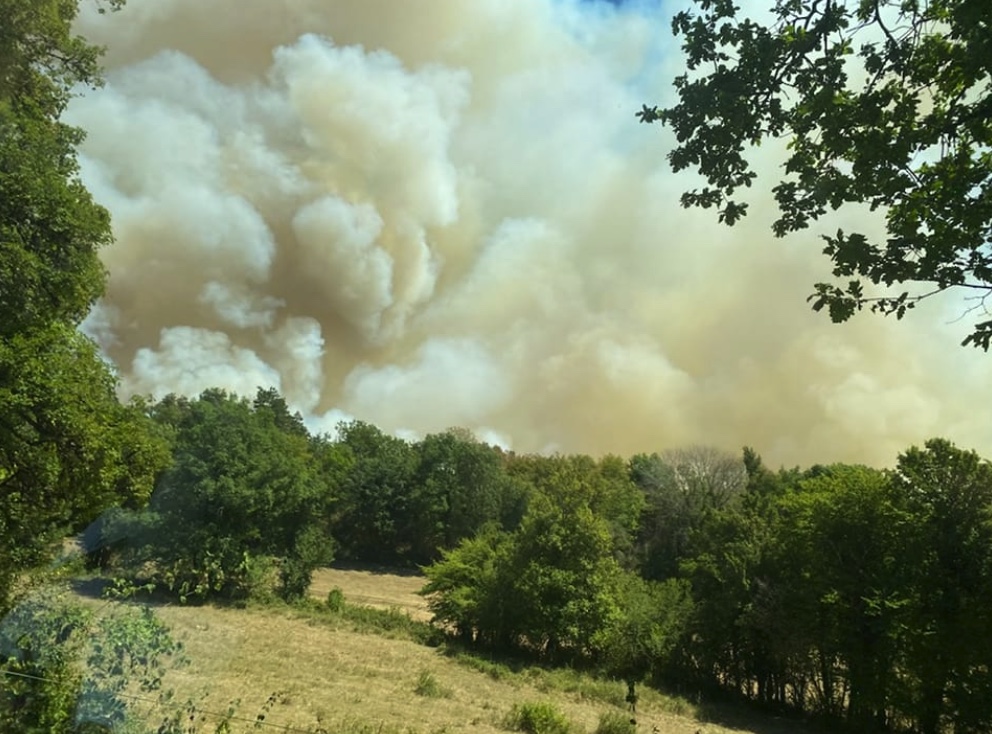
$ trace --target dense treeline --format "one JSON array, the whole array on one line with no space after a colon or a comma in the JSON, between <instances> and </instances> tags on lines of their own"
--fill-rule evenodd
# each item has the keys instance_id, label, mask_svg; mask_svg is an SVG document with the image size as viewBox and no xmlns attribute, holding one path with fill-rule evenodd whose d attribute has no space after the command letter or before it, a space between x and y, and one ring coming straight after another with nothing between
<instances>
[{"instance_id":1,"label":"dense treeline","mask_svg":"<svg viewBox=\"0 0 992 734\"><path fill-rule=\"evenodd\" d=\"M299 415L291 412L275 390L259 390L253 402L219 390L208 390L195 400L171 395L156 403L146 403L144 414L168 440L172 448L172 463L158 477L155 491L143 509L111 509L85 535L91 564L124 572L173 592L182 600L244 599L267 586L271 576L278 575L278 591L288 600L306 593L313 568L337 558L410 567L436 560L442 548L451 547L489 523L508 528L520 523L529 485L504 469L508 458L501 450L479 443L466 432L453 430L410 444L361 421L341 425L337 437L310 436Z\"/></svg>"},{"instance_id":2,"label":"dense treeline","mask_svg":"<svg viewBox=\"0 0 992 734\"><path fill-rule=\"evenodd\" d=\"M750 455L748 488L737 505L709 515L695 532L680 569L692 586L696 607L678 663L678 671L703 685L718 685L746 697L843 721L858 731L882 731L907 727L926 733L987 731L992 721L990 594L992 585L992 466L940 439L903 453L892 473L854 466L815 467L809 470L771 473Z\"/></svg>"},{"instance_id":3,"label":"dense treeline","mask_svg":"<svg viewBox=\"0 0 992 734\"><path fill-rule=\"evenodd\" d=\"M613 457L519 455L480 443L464 430L451 430L409 443L362 422L342 424L336 436L311 436L275 390L260 390L252 402L212 389L194 400L172 396L145 406L144 415L172 446L172 464L160 474L146 508L110 511L90 532L91 558L110 571L155 584L183 600L242 599L274 588L288 600L305 595L313 568L336 558L425 568L427 597L437 623L465 644L562 663L591 665L631 683L647 680L695 691L717 691L846 726L853 731L985 732L992 721L992 465L940 439L904 452L891 472L844 464L772 472L750 448L740 458L701 447L624 459Z\"/></svg>"},{"instance_id":4,"label":"dense treeline","mask_svg":"<svg viewBox=\"0 0 992 734\"><path fill-rule=\"evenodd\" d=\"M495 648L525 648L556 657L563 647L633 681L643 675L699 690L718 689L764 704L820 717L855 731L987 732L992 718L992 465L940 439L902 453L893 472L843 465L774 472L764 468L756 454L746 449L738 472L725 456L701 451L631 459L630 471L644 502L632 557L627 540L608 531L620 518L592 500L593 474L556 496L561 474L541 485L518 531L489 531L465 542L426 570L432 610L464 638Z\"/></svg>"}]
</instances>

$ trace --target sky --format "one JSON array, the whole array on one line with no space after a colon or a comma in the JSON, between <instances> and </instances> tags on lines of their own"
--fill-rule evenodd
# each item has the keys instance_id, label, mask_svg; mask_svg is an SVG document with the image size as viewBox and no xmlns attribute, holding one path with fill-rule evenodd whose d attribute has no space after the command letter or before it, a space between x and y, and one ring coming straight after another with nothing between
<instances>
[{"instance_id":1,"label":"sky","mask_svg":"<svg viewBox=\"0 0 992 734\"><path fill-rule=\"evenodd\" d=\"M750 218L732 229L718 224L710 212L682 210L677 196L696 181L666 168L670 134L633 117L642 104L672 102L671 79L681 70L678 46L668 28L676 3L555 0L437 0L427 3L362 0L143 0L107 16L85 6L78 30L107 48L107 86L76 98L66 116L89 133L81 155L83 180L113 217L116 242L103 252L109 290L84 325L120 372L122 394L196 394L213 385L251 396L258 386L278 387L314 431L333 432L338 421L358 418L410 439L458 425L513 450L634 454L702 443L734 451L753 445L772 465L840 461L891 465L899 451L937 434L989 455L992 426L975 406L992 404L991 356L958 347L969 322L953 322L961 304L930 303L900 323L867 315L840 326L810 311L805 298L830 269L815 234L774 240L770 197L756 186ZM763 149L757 167L773 177L776 152ZM850 214L831 225L877 227Z\"/></svg>"}]
</instances>

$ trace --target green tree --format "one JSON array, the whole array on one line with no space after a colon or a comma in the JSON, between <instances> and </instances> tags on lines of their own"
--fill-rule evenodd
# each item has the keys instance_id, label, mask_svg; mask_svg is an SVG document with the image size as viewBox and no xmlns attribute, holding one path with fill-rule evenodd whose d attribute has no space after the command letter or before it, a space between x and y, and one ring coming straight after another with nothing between
<instances>
[{"instance_id":1,"label":"green tree","mask_svg":"<svg viewBox=\"0 0 992 734\"><path fill-rule=\"evenodd\" d=\"M986 0L833 0L822 2L775 0L765 21L750 20L733 0L695 0L696 8L679 12L671 23L675 34L682 37L688 71L675 79L678 103L666 109L645 106L638 114L643 122L659 121L672 128L678 142L667 156L673 170L696 169L707 185L682 195L682 205L719 209L719 219L731 226L747 213L747 203L736 198L740 188L750 187L757 177L745 152L771 138L788 142L783 178L772 188L781 214L772 226L776 237L808 228L830 211L857 206L885 214L886 235L879 240L860 230L821 235L837 281L818 283L811 298L815 310L827 309L833 321L844 321L864 307L899 318L923 299L956 288L973 295L975 308L986 317L985 299L992 290L992 73L992 32ZM964 342L987 350L992 340L992 320L979 320Z\"/></svg>"},{"instance_id":2,"label":"green tree","mask_svg":"<svg viewBox=\"0 0 992 734\"><path fill-rule=\"evenodd\" d=\"M193 401L167 399L160 414L175 425L174 463L159 481L146 514L120 516L104 530L112 539L127 534L132 551L125 558L136 571L151 561L156 571L155 579L183 599L217 596L237 598L251 593L266 557L280 559L281 592L286 598L300 597L308 588L314 567L331 560L330 511L334 487L321 480L311 441L292 427L288 429L268 407L260 407L214 388Z\"/></svg>"},{"instance_id":3,"label":"green tree","mask_svg":"<svg viewBox=\"0 0 992 734\"><path fill-rule=\"evenodd\" d=\"M670 657L682 642L692 611L692 600L688 582L672 579L662 583L644 580L632 572L624 572L616 581L614 606L605 623L594 635L593 645L602 666L608 674L634 685L650 677L663 678L670 670Z\"/></svg>"},{"instance_id":4,"label":"green tree","mask_svg":"<svg viewBox=\"0 0 992 734\"><path fill-rule=\"evenodd\" d=\"M712 447L698 446L649 455L636 455L628 462L632 481L644 492L645 504L637 538L637 552L642 576L657 580L676 577L687 547L690 534L698 527L707 513L726 506L742 494L747 480L745 466L740 459Z\"/></svg>"},{"instance_id":5,"label":"green tree","mask_svg":"<svg viewBox=\"0 0 992 734\"><path fill-rule=\"evenodd\" d=\"M165 671L183 662L181 644L173 640L168 630L148 607L121 606L99 615L73 601L56 588L49 588L26 597L0 624L0 729L11 734L93 734L97 732L144 731L133 695L168 703L171 694L161 688ZM148 715L146 704L141 714Z\"/></svg>"},{"instance_id":6,"label":"green tree","mask_svg":"<svg viewBox=\"0 0 992 734\"><path fill-rule=\"evenodd\" d=\"M765 619L776 631L776 649L787 670L790 684L808 691L808 705L818 713L844 719L854 731L886 730L901 694L899 677L908 622L907 611L912 592L911 564L907 562L906 543L909 518L892 491L888 475L866 467L837 465L815 469L781 500L774 544L775 566L779 569L774 598Z\"/></svg>"},{"instance_id":7,"label":"green tree","mask_svg":"<svg viewBox=\"0 0 992 734\"><path fill-rule=\"evenodd\" d=\"M579 502L556 505L542 495L533 500L520 528L515 534L511 563L513 583L512 594L521 622L521 630L531 646L553 659L562 654L585 654L592 649L593 637L605 624L614 603L614 588L622 570L613 556L613 546L608 522L592 512L587 504Z\"/></svg>"},{"instance_id":8,"label":"green tree","mask_svg":"<svg viewBox=\"0 0 992 734\"><path fill-rule=\"evenodd\" d=\"M350 468L343 481L335 513L334 530L343 552L351 558L378 563L409 563L414 540L409 534L410 527L407 521L416 481L417 455L413 447L402 439L385 434L375 426L359 421L338 426L339 443L349 451L351 456Z\"/></svg>"},{"instance_id":9,"label":"green tree","mask_svg":"<svg viewBox=\"0 0 992 734\"><path fill-rule=\"evenodd\" d=\"M775 654L775 640L782 632L768 623L765 612L779 573L773 553L778 502L798 478L795 471L770 472L753 450L746 448L743 453L748 482L738 501L704 514L701 522L690 534L684 557L680 565L680 575L691 582L694 610L679 664L683 680L700 688L719 687L736 695L769 703L781 701L782 666Z\"/></svg>"},{"instance_id":10,"label":"green tree","mask_svg":"<svg viewBox=\"0 0 992 734\"><path fill-rule=\"evenodd\" d=\"M452 550L443 552L441 560L424 569L428 582L422 593L426 595L437 620L451 625L463 636L502 649L524 649L551 659L588 656L594 652L594 640L609 619L616 616L618 585L623 574L616 557L615 537L609 519L591 509L590 500L597 500L602 508L609 508L595 461L588 460L588 481L576 470L587 463L559 457L552 460L536 460L517 465L517 471L537 472L538 485L519 527L508 533L493 523ZM622 476L626 471L621 461L619 469Z\"/></svg>"},{"instance_id":11,"label":"green tree","mask_svg":"<svg viewBox=\"0 0 992 734\"><path fill-rule=\"evenodd\" d=\"M296 436L309 438L309 433L303 421L303 416L297 411L292 413L285 400L275 388L263 388L259 387L253 402L253 411L258 414L264 414L271 423L280 430Z\"/></svg>"},{"instance_id":12,"label":"green tree","mask_svg":"<svg viewBox=\"0 0 992 734\"><path fill-rule=\"evenodd\" d=\"M557 455L553 456L525 455L512 457L508 463L507 472L530 485L536 493L542 495L559 507L586 505L595 516L605 522L610 534L613 551L618 560L625 561L630 557L645 501L644 495L631 479L626 462L615 456L606 456L597 461L586 455Z\"/></svg>"},{"instance_id":13,"label":"green tree","mask_svg":"<svg viewBox=\"0 0 992 734\"><path fill-rule=\"evenodd\" d=\"M104 289L105 275L97 252L112 239L107 211L96 205L79 180L76 149L84 134L59 120L76 87L100 84L99 49L73 34L72 24L78 9L78 0L41 0L29 3L0 0L0 161L0 610L7 606L11 579L40 558L57 533L78 529L109 504L141 502L164 458L161 444L149 433L141 412L122 409L114 395L115 381L93 345L75 330ZM108 0L101 9L120 7L120 0Z\"/></svg>"},{"instance_id":14,"label":"green tree","mask_svg":"<svg viewBox=\"0 0 992 734\"><path fill-rule=\"evenodd\" d=\"M992 468L973 451L963 451L944 439L932 439L922 448L911 448L899 457L893 486L910 515L909 539L905 553L914 574L905 665L911 691L905 712L916 721L921 734L936 734L949 724L957 732L989 731L992 721L992 607Z\"/></svg>"},{"instance_id":15,"label":"green tree","mask_svg":"<svg viewBox=\"0 0 992 734\"><path fill-rule=\"evenodd\" d=\"M78 0L41 0L29 3L0 0L0 14L5 19L0 36L0 245L0 338L57 322L78 325L103 291L105 274L97 251L112 240L108 213L96 205L78 177L76 150L84 133L59 121L76 86L97 86L102 82L98 63L101 50L72 33L72 23L78 11ZM122 0L111 0L106 7L120 7Z\"/></svg>"},{"instance_id":16,"label":"green tree","mask_svg":"<svg viewBox=\"0 0 992 734\"><path fill-rule=\"evenodd\" d=\"M95 345L68 326L55 325L0 340L0 609L5 602L11 576L39 561L65 534L81 530L111 505L139 506L147 501L156 477L169 461L167 438L156 431L139 404L123 407L115 397L116 382L97 353Z\"/></svg>"},{"instance_id":17,"label":"green tree","mask_svg":"<svg viewBox=\"0 0 992 734\"><path fill-rule=\"evenodd\" d=\"M517 503L522 489L506 473L498 450L479 442L468 432L453 429L442 433L429 435L414 447L418 456L418 467L411 491L410 503L404 535L409 538L412 558L421 564L436 560L441 549L454 547L460 540L472 536L488 522L503 523Z\"/></svg>"},{"instance_id":18,"label":"green tree","mask_svg":"<svg viewBox=\"0 0 992 734\"><path fill-rule=\"evenodd\" d=\"M508 649L512 647L519 633L517 611L512 595L511 564L512 536L493 525L485 526L475 537L465 539L455 548L443 551L439 560L423 569L428 582L419 593L427 598L434 622L453 628L463 642L475 642L493 649Z\"/></svg>"}]
</instances>

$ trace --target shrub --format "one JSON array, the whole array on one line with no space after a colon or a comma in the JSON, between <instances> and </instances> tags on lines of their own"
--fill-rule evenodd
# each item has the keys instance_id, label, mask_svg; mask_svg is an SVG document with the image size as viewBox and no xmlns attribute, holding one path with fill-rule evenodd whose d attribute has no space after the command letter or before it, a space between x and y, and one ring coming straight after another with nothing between
<instances>
[{"instance_id":1,"label":"shrub","mask_svg":"<svg viewBox=\"0 0 992 734\"><path fill-rule=\"evenodd\" d=\"M429 646L436 646L443 642L443 633L429 624L412 618L409 614L395 607L384 609L357 605L343 604L340 614L343 618L352 624L355 631L376 634L391 638L404 638Z\"/></svg>"},{"instance_id":2,"label":"shrub","mask_svg":"<svg viewBox=\"0 0 992 734\"><path fill-rule=\"evenodd\" d=\"M451 698L452 692L449 688L442 686L433 674L429 671L425 669L420 672L414 691L418 695L430 698Z\"/></svg>"},{"instance_id":3,"label":"shrub","mask_svg":"<svg viewBox=\"0 0 992 734\"><path fill-rule=\"evenodd\" d=\"M344 607L345 599L343 591L340 587L334 587L328 592L325 603L328 610L334 613L340 613Z\"/></svg>"},{"instance_id":4,"label":"shrub","mask_svg":"<svg viewBox=\"0 0 992 734\"><path fill-rule=\"evenodd\" d=\"M636 726L627 715L622 714L618 712L608 712L601 715L596 729L594 734L635 734L636 730Z\"/></svg>"},{"instance_id":5,"label":"shrub","mask_svg":"<svg viewBox=\"0 0 992 734\"><path fill-rule=\"evenodd\" d=\"M524 732L528 734L573 734L577 728L567 719L565 715L550 702L530 702L522 704L515 704L504 720L504 727L510 730Z\"/></svg>"},{"instance_id":6,"label":"shrub","mask_svg":"<svg viewBox=\"0 0 992 734\"><path fill-rule=\"evenodd\" d=\"M160 685L168 668L184 664L181 647L149 607L124 606L99 615L74 601L64 590L51 588L22 599L0 626L0 730L8 734L50 733L55 734L78 734L82 732L132 732L138 721L133 702L135 695L153 703L166 704L172 695Z\"/></svg>"},{"instance_id":7,"label":"shrub","mask_svg":"<svg viewBox=\"0 0 992 734\"><path fill-rule=\"evenodd\" d=\"M290 602L304 598L312 581L313 567L306 560L294 557L283 559L278 573L280 581L278 589L279 596L284 600Z\"/></svg>"}]
</instances>

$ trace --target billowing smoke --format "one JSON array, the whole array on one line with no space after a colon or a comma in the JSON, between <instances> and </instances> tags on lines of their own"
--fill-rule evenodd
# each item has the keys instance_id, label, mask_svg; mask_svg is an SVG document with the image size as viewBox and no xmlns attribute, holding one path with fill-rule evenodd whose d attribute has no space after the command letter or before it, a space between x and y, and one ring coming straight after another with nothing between
<instances>
[{"instance_id":1,"label":"billowing smoke","mask_svg":"<svg viewBox=\"0 0 992 734\"><path fill-rule=\"evenodd\" d=\"M742 226L726 230L707 213L680 210L677 193L693 182L667 172L665 131L636 123L633 113L645 101L664 101L678 58L666 18L672 12L567 0L434 0L428 3L360 0L134 0L121 14L84 14L79 30L108 48L108 85L73 102L69 119L89 130L83 157L83 179L113 214L117 242L103 254L111 275L108 294L86 324L120 370L125 393L196 393L212 385L251 395L257 385L276 386L321 431L350 415L409 436L461 425L521 451L637 452L702 442L731 449L753 444L772 464L840 460L890 464L898 450L936 434L988 451L992 426L975 406L992 404L991 358L956 347L968 324L948 325L961 304L935 304L902 324L866 317L840 327L809 311L804 298L829 267L814 240L774 241L760 209Z\"/></svg>"}]
</instances>

